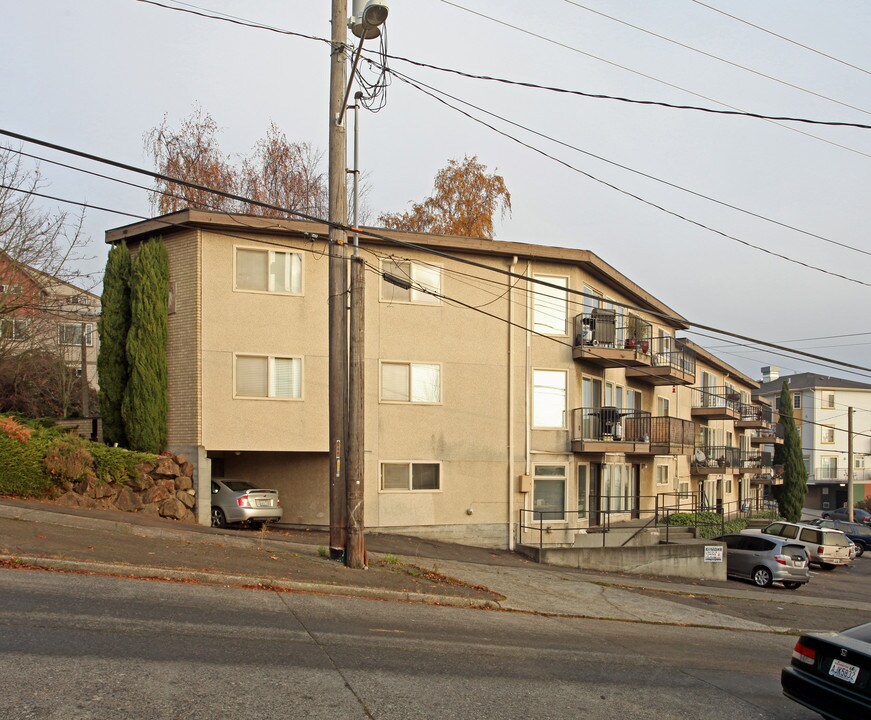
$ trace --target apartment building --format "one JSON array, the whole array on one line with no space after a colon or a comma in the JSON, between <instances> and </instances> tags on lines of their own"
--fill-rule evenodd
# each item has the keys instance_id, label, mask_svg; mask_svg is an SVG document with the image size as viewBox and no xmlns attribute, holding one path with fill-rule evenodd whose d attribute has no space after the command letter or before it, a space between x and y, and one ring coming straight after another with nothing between
<instances>
[{"instance_id":1,"label":"apartment building","mask_svg":"<svg viewBox=\"0 0 871 720\"><path fill-rule=\"evenodd\" d=\"M707 353L701 353L707 385L700 401L710 411L702 422L693 415L699 349L674 335L688 326L682 317L591 252L549 246L444 236L378 231L389 239L361 238L361 253L367 263L365 298L365 521L366 528L506 548L545 527L569 543L579 532L653 511L664 499L689 506L701 500L713 507L736 503L751 493L751 468L743 466L744 408L757 384ZM327 227L317 224L188 210L108 231L107 243L125 241L133 248L152 237L162 236L169 254L172 301L169 318L169 446L196 461L199 497L208 497L210 476L243 478L281 491L286 524L326 527L329 517L328 426ZM721 405L737 408L737 418L711 415ZM198 518L208 523L208 507L199 507ZM722 456L734 465L709 467Z\"/></svg>"},{"instance_id":2,"label":"apartment building","mask_svg":"<svg viewBox=\"0 0 871 720\"><path fill-rule=\"evenodd\" d=\"M97 321L100 311L100 298L95 294L33 268L14 261L4 253L0 252L0 356L9 357L31 349L40 349L57 356L76 373L85 372L89 384L94 390L98 388L96 359L99 351ZM82 342L84 335L84 353Z\"/></svg>"},{"instance_id":3,"label":"apartment building","mask_svg":"<svg viewBox=\"0 0 871 720\"><path fill-rule=\"evenodd\" d=\"M848 471L849 467L848 426L849 409L853 408L852 425L854 500L871 496L871 384L812 373L802 373L781 377L776 366L762 367L763 380L758 391L759 397L768 402L777 410L783 383L787 383L791 394L795 421L800 434L803 457L808 474L808 492L806 506L822 510L832 509L845 505L848 497Z\"/></svg>"}]
</instances>

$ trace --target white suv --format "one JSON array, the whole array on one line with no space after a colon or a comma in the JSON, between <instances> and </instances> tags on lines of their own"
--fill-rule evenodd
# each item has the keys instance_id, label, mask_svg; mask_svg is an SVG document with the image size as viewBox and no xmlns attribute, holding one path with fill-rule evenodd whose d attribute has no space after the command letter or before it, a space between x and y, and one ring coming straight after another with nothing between
<instances>
[{"instance_id":1,"label":"white suv","mask_svg":"<svg viewBox=\"0 0 871 720\"><path fill-rule=\"evenodd\" d=\"M810 562L818 564L823 570L830 570L839 565L847 565L851 560L850 542L845 534L837 530L827 528L815 527L783 521L777 521L760 530L746 530L742 532L749 534L764 534L789 539L795 543L805 547Z\"/></svg>"}]
</instances>

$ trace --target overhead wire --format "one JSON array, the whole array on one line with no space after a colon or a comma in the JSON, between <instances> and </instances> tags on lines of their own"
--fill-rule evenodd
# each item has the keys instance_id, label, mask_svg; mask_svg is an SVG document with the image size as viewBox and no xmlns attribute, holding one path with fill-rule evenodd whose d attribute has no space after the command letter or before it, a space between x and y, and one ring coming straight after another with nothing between
<instances>
[{"instance_id":1,"label":"overhead wire","mask_svg":"<svg viewBox=\"0 0 871 720\"><path fill-rule=\"evenodd\" d=\"M859 71L866 74L871 75L871 71L800 42L729 13L721 9L697 0L690 0L698 5L767 34L826 58L835 62Z\"/></svg>"},{"instance_id":2,"label":"overhead wire","mask_svg":"<svg viewBox=\"0 0 871 720\"><path fill-rule=\"evenodd\" d=\"M588 7L574 0L563 0L565 3L654 37L717 61L745 71L774 82L792 88L819 98L865 114L871 115L869 111L864 109L822 94L801 86L729 60L682 42L676 40L605 13Z\"/></svg>"},{"instance_id":3,"label":"overhead wire","mask_svg":"<svg viewBox=\"0 0 871 720\"><path fill-rule=\"evenodd\" d=\"M450 253L434 247L411 242L370 229L358 228L312 216L302 212L251 199L124 163L5 129L0 129L0 135L49 148L95 162L101 163L168 182L215 194L219 196L276 211L346 231L357 231L361 235L393 245L452 260L458 263L481 268L500 274L525 280L544 287L548 287L577 296L597 298L599 297L576 289L562 287L536 278L530 278L506 269L488 265L482 262ZM687 325L726 336L788 352L804 357L833 363L839 366L871 372L871 368L828 358L796 350L692 321L650 308L641 308L634 304L613 300L612 305L647 313L681 327Z\"/></svg>"},{"instance_id":4,"label":"overhead wire","mask_svg":"<svg viewBox=\"0 0 871 720\"><path fill-rule=\"evenodd\" d=\"M393 74L403 82L458 113L510 140L593 181L618 192L675 218L743 245L808 269L871 288L871 283L814 265L771 250L742 239L693 219L600 178L565 161L537 147L530 144L452 104L439 95L441 91L426 89L422 83L412 80L404 74L393 70Z\"/></svg>"}]
</instances>

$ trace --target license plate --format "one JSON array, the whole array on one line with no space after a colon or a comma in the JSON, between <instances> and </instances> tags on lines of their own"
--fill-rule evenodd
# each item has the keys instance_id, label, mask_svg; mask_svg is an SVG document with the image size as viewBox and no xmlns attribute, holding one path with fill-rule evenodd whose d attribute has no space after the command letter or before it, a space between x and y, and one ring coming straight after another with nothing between
<instances>
[{"instance_id":1,"label":"license plate","mask_svg":"<svg viewBox=\"0 0 871 720\"><path fill-rule=\"evenodd\" d=\"M256 501L257 507L269 507L270 505L270 501L268 500L258 500Z\"/></svg>"},{"instance_id":2,"label":"license plate","mask_svg":"<svg viewBox=\"0 0 871 720\"><path fill-rule=\"evenodd\" d=\"M855 683L859 672L859 667L845 663L839 660L834 659L830 668L829 674L840 679L853 684Z\"/></svg>"}]
</instances>

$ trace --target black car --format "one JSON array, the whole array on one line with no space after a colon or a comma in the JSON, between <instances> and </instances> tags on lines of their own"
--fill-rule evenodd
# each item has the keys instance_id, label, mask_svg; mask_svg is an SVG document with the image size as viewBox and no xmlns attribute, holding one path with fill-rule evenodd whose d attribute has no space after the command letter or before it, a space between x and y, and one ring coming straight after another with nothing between
<instances>
[{"instance_id":1,"label":"black car","mask_svg":"<svg viewBox=\"0 0 871 720\"><path fill-rule=\"evenodd\" d=\"M784 695L831 720L868 720L871 706L871 622L837 633L809 633L801 636L796 644L792 654L791 665L782 670L781 683Z\"/></svg>"}]
</instances>

